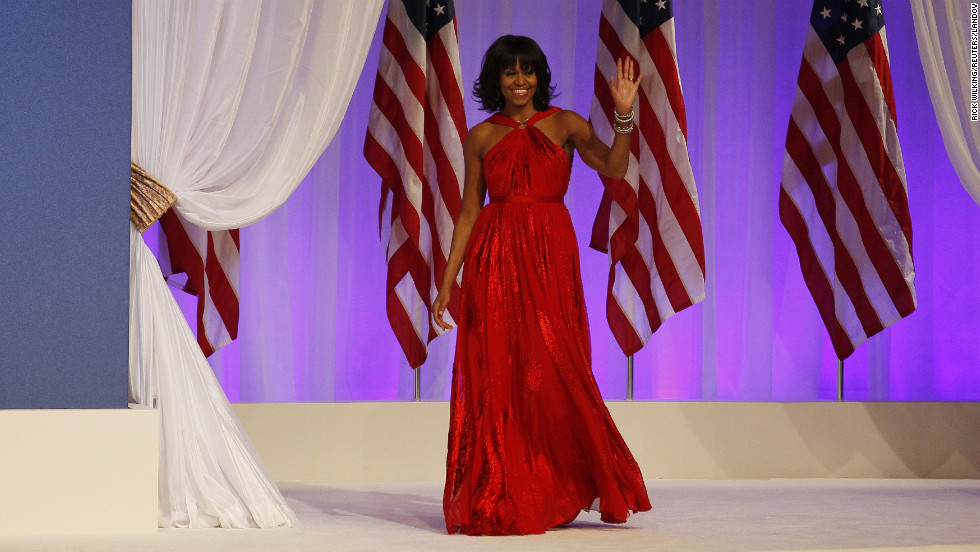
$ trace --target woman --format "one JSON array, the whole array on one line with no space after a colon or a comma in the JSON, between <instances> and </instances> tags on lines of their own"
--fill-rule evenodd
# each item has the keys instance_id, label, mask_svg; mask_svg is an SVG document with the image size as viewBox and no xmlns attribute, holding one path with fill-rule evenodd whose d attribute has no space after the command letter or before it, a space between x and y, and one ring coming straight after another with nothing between
<instances>
[{"instance_id":1,"label":"woman","mask_svg":"<svg viewBox=\"0 0 980 552\"><path fill-rule=\"evenodd\" d=\"M611 148L600 142L589 123L578 114L549 106L553 90L548 62L536 43L529 38L509 35L496 40L487 52L473 92L484 110L497 113L469 130L464 147L465 173L462 209L456 223L445 277L433 306L435 319L444 329L452 328L443 319L454 280L465 260L453 384L444 508L448 532L472 534L532 534L573 520L582 509L600 509L602 521L622 524L630 513L650 508L640 471L609 416L591 372L590 344L575 235L562 198L568 187L573 150L592 168L613 178L622 178L627 170L633 105L641 76L634 78L632 60L619 60L609 89L616 106L616 135ZM482 207L488 190L491 203Z\"/></svg>"}]
</instances>

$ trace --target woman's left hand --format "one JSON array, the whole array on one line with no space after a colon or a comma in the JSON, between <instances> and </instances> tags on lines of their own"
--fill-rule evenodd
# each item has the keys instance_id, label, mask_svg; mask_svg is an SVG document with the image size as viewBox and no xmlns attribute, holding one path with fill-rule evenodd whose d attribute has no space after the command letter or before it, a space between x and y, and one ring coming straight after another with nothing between
<instances>
[{"instance_id":1,"label":"woman's left hand","mask_svg":"<svg viewBox=\"0 0 980 552\"><path fill-rule=\"evenodd\" d=\"M609 85L611 94L614 101L616 111L621 115L627 115L632 110L639 86L642 79L643 75L639 73L634 79L634 64L632 58L621 59L617 59L617 72L616 77L610 79Z\"/></svg>"}]
</instances>

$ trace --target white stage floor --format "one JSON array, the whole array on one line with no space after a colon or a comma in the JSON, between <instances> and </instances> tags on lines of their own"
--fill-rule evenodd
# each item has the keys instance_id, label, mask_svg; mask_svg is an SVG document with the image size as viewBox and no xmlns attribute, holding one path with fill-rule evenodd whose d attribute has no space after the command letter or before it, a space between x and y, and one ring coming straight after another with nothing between
<instances>
[{"instance_id":1,"label":"white stage floor","mask_svg":"<svg viewBox=\"0 0 980 552\"><path fill-rule=\"evenodd\" d=\"M647 482L654 510L632 516L627 524L616 527L600 523L597 513L583 513L575 523L539 536L515 537L471 537L445 534L441 505L442 483L361 483L283 482L280 487L302 523L297 528L268 530L160 530L154 535L8 538L0 537L0 551L37 551L125 552L175 551L241 552L264 551L408 551L445 552L461 550L660 551L776 551L835 550L943 552L980 550L980 480L809 479L783 480L656 480Z\"/></svg>"}]
</instances>

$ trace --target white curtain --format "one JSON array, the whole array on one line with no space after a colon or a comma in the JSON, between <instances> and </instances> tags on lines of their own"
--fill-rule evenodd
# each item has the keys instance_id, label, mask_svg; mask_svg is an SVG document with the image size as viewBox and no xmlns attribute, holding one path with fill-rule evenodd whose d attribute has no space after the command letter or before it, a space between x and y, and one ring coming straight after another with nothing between
<instances>
[{"instance_id":1,"label":"white curtain","mask_svg":"<svg viewBox=\"0 0 980 552\"><path fill-rule=\"evenodd\" d=\"M947 151L961 183L974 200L980 205L980 123L971 119L971 101L971 3L964 0L911 0L912 11L919 52L933 105Z\"/></svg>"},{"instance_id":2,"label":"white curtain","mask_svg":"<svg viewBox=\"0 0 980 552\"><path fill-rule=\"evenodd\" d=\"M792 241L778 219L778 192L787 130L812 3L765 0L738 3L737 11L716 0L674 2L678 62L687 110L688 142L701 202L709 284L708 300L673 317L635 358L635 399L642 400L807 401L835 399L838 362L803 277ZM311 173L279 211L242 231L241 316L238 339L209 359L232 402L412 400L414 374L408 367L385 317L385 248L378 236L379 179L362 155L381 38L378 32L341 128ZM918 310L862 346L845 363L845 397L849 400L979 400L980 391L980 211L961 186L947 156L930 102L908 2L883 2L900 136L906 168L913 224ZM538 41L548 58L559 93L555 105L587 114L591 105L601 0L558 0L554 10L530 9L524 0L459 0L455 2L468 126L487 118L469 94L487 47L502 33L525 34ZM575 160L567 202L580 243L585 294L591 323L593 370L606 400L626 397L627 365L604 320L608 259L586 246L602 189L595 172ZM430 358L421 371L423 400L447 400L456 333L451 332L431 342Z\"/></svg>"},{"instance_id":3,"label":"white curtain","mask_svg":"<svg viewBox=\"0 0 980 552\"><path fill-rule=\"evenodd\" d=\"M189 221L210 230L243 227L265 217L286 200L323 152L341 122L364 62L381 8L382 0L271 0L189 1L135 0L133 6L133 93L132 160L179 196L174 208ZM131 238L130 343L131 396L134 402L159 408L162 415L160 486L160 525L166 527L267 527L292 525L295 519L246 436L163 279L153 255L134 228Z\"/></svg>"}]
</instances>

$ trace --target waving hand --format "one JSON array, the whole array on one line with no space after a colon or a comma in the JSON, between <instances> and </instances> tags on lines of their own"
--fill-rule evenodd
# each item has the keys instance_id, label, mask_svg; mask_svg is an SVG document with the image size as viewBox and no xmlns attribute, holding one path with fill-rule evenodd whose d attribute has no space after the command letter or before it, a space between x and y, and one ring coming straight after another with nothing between
<instances>
[{"instance_id":1,"label":"waving hand","mask_svg":"<svg viewBox=\"0 0 980 552\"><path fill-rule=\"evenodd\" d=\"M611 95L614 101L616 110L619 114L624 115L628 114L632 109L643 74L639 74L634 78L634 64L632 58L621 58L617 60L617 73L615 77L610 79L609 85Z\"/></svg>"}]
</instances>

